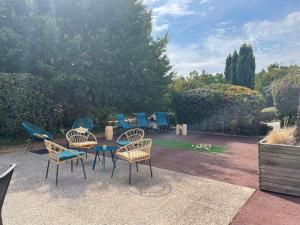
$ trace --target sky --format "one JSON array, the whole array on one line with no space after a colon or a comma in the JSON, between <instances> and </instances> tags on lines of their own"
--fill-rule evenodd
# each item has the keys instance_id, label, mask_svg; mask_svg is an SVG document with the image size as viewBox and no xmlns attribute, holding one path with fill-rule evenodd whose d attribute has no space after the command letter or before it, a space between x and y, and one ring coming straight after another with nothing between
<instances>
[{"instance_id":1,"label":"sky","mask_svg":"<svg viewBox=\"0 0 300 225\"><path fill-rule=\"evenodd\" d=\"M300 0L143 0L147 8L152 9L153 37L160 37L168 33L169 41L167 49L167 53L174 70L181 75L185 75L194 70L200 71L204 70L210 73L224 72L225 62L226 57L235 50L239 51L239 47L244 43L252 44L256 61L256 70L257 72L266 67L272 63L277 63L281 65L289 65L300 64Z\"/></svg>"}]
</instances>

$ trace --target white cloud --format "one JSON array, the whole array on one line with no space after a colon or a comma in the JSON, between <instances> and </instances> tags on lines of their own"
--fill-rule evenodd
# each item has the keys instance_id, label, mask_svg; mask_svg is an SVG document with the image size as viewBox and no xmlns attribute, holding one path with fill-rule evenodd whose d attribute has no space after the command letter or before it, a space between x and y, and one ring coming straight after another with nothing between
<instances>
[{"instance_id":1,"label":"white cloud","mask_svg":"<svg viewBox=\"0 0 300 225\"><path fill-rule=\"evenodd\" d=\"M168 0L166 3L158 7L154 8L153 7L153 11L154 15L161 15L159 16L168 15L181 16L190 15L194 13L194 12L189 9L189 3L192 1L188 0Z\"/></svg>"},{"instance_id":2,"label":"white cloud","mask_svg":"<svg viewBox=\"0 0 300 225\"><path fill-rule=\"evenodd\" d=\"M241 44L245 42L251 44L254 48L254 52L256 59L257 71L268 66L271 63L276 62L283 65L296 64L300 64L300 12L295 12L278 21L254 21L246 23L240 30L238 30L230 24L222 24L222 27L214 30L204 40L200 45L193 44L185 47L180 46L174 43L170 43L168 47L168 54L175 70L181 74L186 74L193 70L200 70L204 69L209 72L224 72L225 59L228 54L236 49L238 50Z\"/></svg>"},{"instance_id":3,"label":"white cloud","mask_svg":"<svg viewBox=\"0 0 300 225\"><path fill-rule=\"evenodd\" d=\"M201 4L208 3L210 1L208 0L200 0L199 4L200 3Z\"/></svg>"},{"instance_id":4,"label":"white cloud","mask_svg":"<svg viewBox=\"0 0 300 225\"><path fill-rule=\"evenodd\" d=\"M163 24L161 25L156 25L153 27L153 31L156 32L161 32L168 29L169 25L170 24Z\"/></svg>"}]
</instances>

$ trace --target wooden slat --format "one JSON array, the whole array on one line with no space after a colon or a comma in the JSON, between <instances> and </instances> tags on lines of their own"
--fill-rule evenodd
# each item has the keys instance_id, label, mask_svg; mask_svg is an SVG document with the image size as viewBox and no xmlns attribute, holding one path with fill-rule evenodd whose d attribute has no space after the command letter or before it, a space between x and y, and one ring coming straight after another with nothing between
<instances>
[{"instance_id":1,"label":"wooden slat","mask_svg":"<svg viewBox=\"0 0 300 225\"><path fill-rule=\"evenodd\" d=\"M295 160L299 160L300 163L300 155L293 155L281 154L275 153L265 152L261 152L259 155L260 158L267 158L265 157L269 158L282 159Z\"/></svg>"},{"instance_id":2,"label":"wooden slat","mask_svg":"<svg viewBox=\"0 0 300 225\"><path fill-rule=\"evenodd\" d=\"M260 183L266 183L264 182L270 183L282 185L293 187L299 188L298 189L300 192L300 180L294 179L288 179L280 178L272 176L264 176L260 178Z\"/></svg>"},{"instance_id":3,"label":"wooden slat","mask_svg":"<svg viewBox=\"0 0 300 225\"><path fill-rule=\"evenodd\" d=\"M273 166L262 165L258 168L261 170L268 171L281 172L290 173L291 175L300 173L300 170L299 169L285 168Z\"/></svg>"},{"instance_id":4,"label":"wooden slat","mask_svg":"<svg viewBox=\"0 0 300 225\"><path fill-rule=\"evenodd\" d=\"M272 187L277 188L284 190L297 191L299 191L300 193L300 187L298 186L291 186L280 184L268 182L260 181L260 185L264 186L262 185L264 185Z\"/></svg>"},{"instance_id":5,"label":"wooden slat","mask_svg":"<svg viewBox=\"0 0 300 225\"><path fill-rule=\"evenodd\" d=\"M299 172L298 174L293 173L295 174L290 173L275 171L262 170L259 172L259 176L262 177L270 176L280 178L278 179L283 178L284 178L288 180L293 180L291 179L295 180L299 179L300 181L300 176Z\"/></svg>"},{"instance_id":6,"label":"wooden slat","mask_svg":"<svg viewBox=\"0 0 300 225\"><path fill-rule=\"evenodd\" d=\"M260 165L264 165L280 167L287 168L296 169L300 169L300 161L294 160L281 159L269 158L260 158L259 161Z\"/></svg>"},{"instance_id":7,"label":"wooden slat","mask_svg":"<svg viewBox=\"0 0 300 225\"><path fill-rule=\"evenodd\" d=\"M300 191L295 191L287 190L271 186L265 185L260 185L260 190L270 191L273 192L285 194L296 196L300 196Z\"/></svg>"},{"instance_id":8,"label":"wooden slat","mask_svg":"<svg viewBox=\"0 0 300 225\"><path fill-rule=\"evenodd\" d=\"M270 153L281 154L292 155L296 155L300 156L300 147L298 146L292 146L278 145L274 145L260 144L259 147L259 153L263 152Z\"/></svg>"}]
</instances>

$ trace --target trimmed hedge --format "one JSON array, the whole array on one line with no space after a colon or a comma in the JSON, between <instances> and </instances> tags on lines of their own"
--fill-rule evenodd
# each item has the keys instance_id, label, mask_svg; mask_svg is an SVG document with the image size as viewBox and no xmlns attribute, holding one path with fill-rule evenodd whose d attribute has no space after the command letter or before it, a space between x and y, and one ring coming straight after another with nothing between
<instances>
[{"instance_id":1,"label":"trimmed hedge","mask_svg":"<svg viewBox=\"0 0 300 225\"><path fill-rule=\"evenodd\" d=\"M272 89L275 107L276 107L278 112L278 116L281 122L281 126L282 124L283 126L284 120L288 120L288 125L294 125L297 117L298 101L299 101L300 87L300 74L290 74L276 82L272 85Z\"/></svg>"},{"instance_id":2,"label":"trimmed hedge","mask_svg":"<svg viewBox=\"0 0 300 225\"><path fill-rule=\"evenodd\" d=\"M261 126L259 122L259 115L264 103L263 97L257 92L245 87L223 84L215 84L192 90L187 91L173 96L173 108L177 115L178 122L183 123L188 123L190 127L206 131L213 132L248 135L259 135L263 134L268 130L265 126L261 131Z\"/></svg>"},{"instance_id":3,"label":"trimmed hedge","mask_svg":"<svg viewBox=\"0 0 300 225\"><path fill-rule=\"evenodd\" d=\"M277 112L276 107L267 107L269 108L265 108L261 110L260 115L260 120L265 122L269 122L275 120L277 117Z\"/></svg>"},{"instance_id":4,"label":"trimmed hedge","mask_svg":"<svg viewBox=\"0 0 300 225\"><path fill-rule=\"evenodd\" d=\"M2 138L17 139L24 136L24 132L21 125L22 121L30 121L48 130L52 131L59 127L58 123L60 123L63 114L59 105L54 105L47 92L47 86L45 82L28 74L12 74L0 73L0 98L1 102L0 109L0 135Z\"/></svg>"}]
</instances>

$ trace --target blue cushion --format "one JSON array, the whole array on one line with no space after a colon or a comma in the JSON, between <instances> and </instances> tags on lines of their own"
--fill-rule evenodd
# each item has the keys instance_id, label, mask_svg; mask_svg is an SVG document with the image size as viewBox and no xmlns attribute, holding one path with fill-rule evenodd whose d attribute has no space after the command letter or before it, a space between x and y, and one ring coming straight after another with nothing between
<instances>
[{"instance_id":1,"label":"blue cushion","mask_svg":"<svg viewBox=\"0 0 300 225\"><path fill-rule=\"evenodd\" d=\"M59 158L60 161L62 161L77 157L79 154L80 156L85 154L86 153L81 151L71 150L75 152L63 151L61 152Z\"/></svg>"},{"instance_id":2,"label":"blue cushion","mask_svg":"<svg viewBox=\"0 0 300 225\"><path fill-rule=\"evenodd\" d=\"M128 142L130 141L119 141L121 140L117 141L117 144L120 146L124 146L130 143Z\"/></svg>"}]
</instances>

